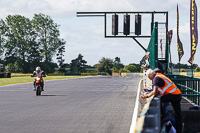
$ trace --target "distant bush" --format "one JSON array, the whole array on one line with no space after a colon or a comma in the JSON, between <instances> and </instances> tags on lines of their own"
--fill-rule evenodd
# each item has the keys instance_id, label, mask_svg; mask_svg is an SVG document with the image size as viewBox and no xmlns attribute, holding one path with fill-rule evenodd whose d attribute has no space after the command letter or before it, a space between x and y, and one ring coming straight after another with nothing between
<instances>
[{"instance_id":1,"label":"distant bush","mask_svg":"<svg viewBox=\"0 0 200 133\"><path fill-rule=\"evenodd\" d=\"M64 76L64 73L49 73L48 76Z\"/></svg>"},{"instance_id":2,"label":"distant bush","mask_svg":"<svg viewBox=\"0 0 200 133\"><path fill-rule=\"evenodd\" d=\"M81 76L97 76L99 74L97 73L81 73Z\"/></svg>"},{"instance_id":3,"label":"distant bush","mask_svg":"<svg viewBox=\"0 0 200 133\"><path fill-rule=\"evenodd\" d=\"M33 74L29 73L27 74L21 73L11 73L11 77L20 77L31 76Z\"/></svg>"},{"instance_id":4,"label":"distant bush","mask_svg":"<svg viewBox=\"0 0 200 133\"><path fill-rule=\"evenodd\" d=\"M186 71L182 68L181 67L180 72L184 72Z\"/></svg>"}]
</instances>

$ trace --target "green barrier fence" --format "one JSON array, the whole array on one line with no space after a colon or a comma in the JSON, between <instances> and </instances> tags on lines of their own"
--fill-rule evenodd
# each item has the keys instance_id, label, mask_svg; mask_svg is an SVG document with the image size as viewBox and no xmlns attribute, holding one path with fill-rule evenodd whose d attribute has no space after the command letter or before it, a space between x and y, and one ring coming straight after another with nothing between
<instances>
[{"instance_id":1,"label":"green barrier fence","mask_svg":"<svg viewBox=\"0 0 200 133\"><path fill-rule=\"evenodd\" d=\"M157 67L158 67L158 52L157 54L158 48L158 44L157 46L158 40L157 41L158 31L158 23L155 23L155 26L153 30L149 45L148 46L147 51L150 52L150 56L149 63L150 67L153 69Z\"/></svg>"},{"instance_id":2,"label":"green barrier fence","mask_svg":"<svg viewBox=\"0 0 200 133\"><path fill-rule=\"evenodd\" d=\"M151 38L147 49L147 52L150 52L149 64L151 69L157 68L158 66L158 44L157 46L158 41L157 36L158 38L158 23L156 22L152 32ZM140 64L145 63L145 56L144 56L141 61Z\"/></svg>"},{"instance_id":3,"label":"green barrier fence","mask_svg":"<svg viewBox=\"0 0 200 133\"><path fill-rule=\"evenodd\" d=\"M182 96L186 96L185 97L190 100L194 103L198 105L200 105L200 78L196 78L182 75L167 75L177 86L181 91L182 92Z\"/></svg>"}]
</instances>

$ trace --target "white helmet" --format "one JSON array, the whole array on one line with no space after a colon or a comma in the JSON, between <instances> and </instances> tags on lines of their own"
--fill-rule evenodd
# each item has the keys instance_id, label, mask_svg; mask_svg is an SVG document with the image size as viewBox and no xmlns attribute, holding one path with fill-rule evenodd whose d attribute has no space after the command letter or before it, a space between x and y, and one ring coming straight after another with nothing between
<instances>
[{"instance_id":1,"label":"white helmet","mask_svg":"<svg viewBox=\"0 0 200 133\"><path fill-rule=\"evenodd\" d=\"M36 71L39 72L41 71L41 68L40 67L36 67Z\"/></svg>"}]
</instances>

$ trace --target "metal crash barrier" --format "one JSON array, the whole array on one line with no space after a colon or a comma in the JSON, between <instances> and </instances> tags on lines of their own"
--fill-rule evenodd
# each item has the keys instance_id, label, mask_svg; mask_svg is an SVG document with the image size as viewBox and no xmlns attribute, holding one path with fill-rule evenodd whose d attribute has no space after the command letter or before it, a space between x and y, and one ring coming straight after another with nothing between
<instances>
[{"instance_id":1,"label":"metal crash barrier","mask_svg":"<svg viewBox=\"0 0 200 133\"><path fill-rule=\"evenodd\" d=\"M167 75L177 86L181 91L182 92L182 96L186 96L185 97L190 100L194 103L198 105L200 105L200 78L196 78L182 75Z\"/></svg>"},{"instance_id":2,"label":"metal crash barrier","mask_svg":"<svg viewBox=\"0 0 200 133\"><path fill-rule=\"evenodd\" d=\"M135 131L135 133L159 133L161 128L160 111L161 113L160 108L160 98L158 98L153 96L149 98L147 98L146 103L143 108L141 113L140 114L137 120Z\"/></svg>"}]
</instances>

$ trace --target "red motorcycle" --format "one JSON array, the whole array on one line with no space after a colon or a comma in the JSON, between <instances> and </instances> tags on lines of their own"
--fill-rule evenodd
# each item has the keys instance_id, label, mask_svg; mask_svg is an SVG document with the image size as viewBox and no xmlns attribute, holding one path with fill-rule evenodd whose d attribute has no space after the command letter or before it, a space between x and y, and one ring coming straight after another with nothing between
<instances>
[{"instance_id":1,"label":"red motorcycle","mask_svg":"<svg viewBox=\"0 0 200 133\"><path fill-rule=\"evenodd\" d=\"M40 96L42 91L42 85L43 83L41 77L39 77L39 76L35 78L35 84L36 92L36 96Z\"/></svg>"}]
</instances>

